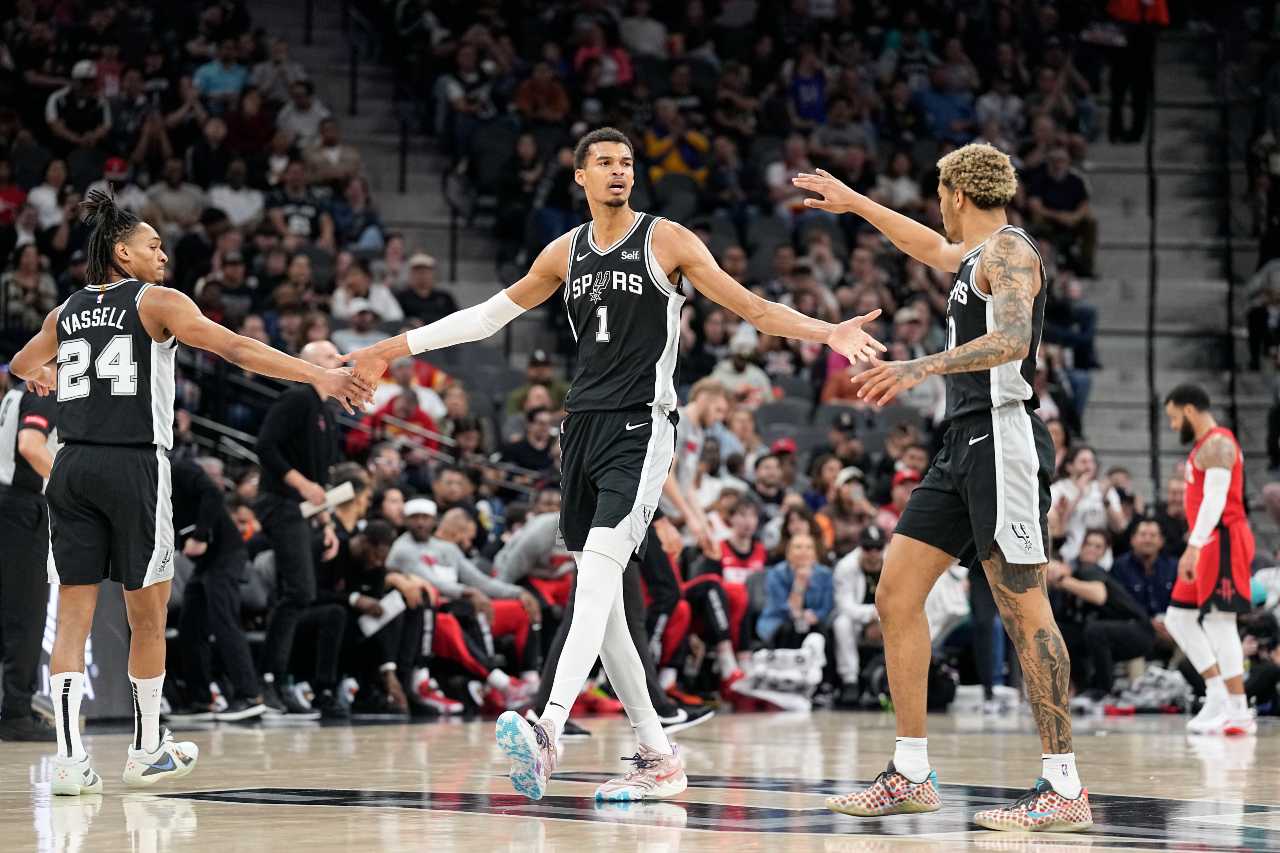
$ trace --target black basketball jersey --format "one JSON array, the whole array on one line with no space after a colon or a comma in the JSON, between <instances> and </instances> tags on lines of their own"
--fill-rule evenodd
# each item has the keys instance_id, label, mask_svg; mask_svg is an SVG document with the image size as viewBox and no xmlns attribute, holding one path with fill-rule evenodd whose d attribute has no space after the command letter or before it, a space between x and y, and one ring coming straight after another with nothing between
<instances>
[{"instance_id":1,"label":"black basketball jersey","mask_svg":"<svg viewBox=\"0 0 1280 853\"><path fill-rule=\"evenodd\" d=\"M573 231L564 291L565 305L577 346L577 365L565 403L566 411L613 411L661 406L673 410L677 404L675 388L681 306L685 299L663 275L651 250L653 228L661 218L636 211L632 228L609 249L596 247L589 222Z\"/></svg>"},{"instance_id":2,"label":"black basketball jersey","mask_svg":"<svg viewBox=\"0 0 1280 853\"><path fill-rule=\"evenodd\" d=\"M1032 334L1028 355L1022 361L1011 361L987 370L944 374L947 419L983 411L1013 402L1032 400L1036 358L1042 335L1048 280L1041 260L1041 285L1033 303ZM966 255L958 270L949 296L947 319L947 349L952 349L985 335L994 328L995 322L991 295L981 292L976 285L977 270L983 248L997 233L1011 231L1026 239L1040 257L1034 241L1022 228L1006 225Z\"/></svg>"},{"instance_id":3,"label":"black basketball jersey","mask_svg":"<svg viewBox=\"0 0 1280 853\"><path fill-rule=\"evenodd\" d=\"M18 447L19 433L25 429L35 429L47 438L55 430L57 409L54 396L41 397L20 386L7 392L0 400L0 485L9 486L31 492L40 493L44 487L43 477L29 463Z\"/></svg>"},{"instance_id":4,"label":"black basketball jersey","mask_svg":"<svg viewBox=\"0 0 1280 853\"><path fill-rule=\"evenodd\" d=\"M171 449L174 412L174 365L177 341L172 337L162 343L152 340L139 317L138 304L151 285L129 278L105 285L87 287L72 294L60 309L57 326L57 393L60 435L63 441L118 445L152 444Z\"/></svg>"}]
</instances>

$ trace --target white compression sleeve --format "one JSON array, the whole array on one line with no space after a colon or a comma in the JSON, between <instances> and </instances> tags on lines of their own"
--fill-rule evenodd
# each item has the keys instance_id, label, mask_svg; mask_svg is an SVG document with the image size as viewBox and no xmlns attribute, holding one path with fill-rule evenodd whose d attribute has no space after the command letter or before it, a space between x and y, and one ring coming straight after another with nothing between
<instances>
[{"instance_id":1,"label":"white compression sleeve","mask_svg":"<svg viewBox=\"0 0 1280 853\"><path fill-rule=\"evenodd\" d=\"M1209 541L1221 518L1226 503L1232 476L1232 470L1220 467L1206 469L1203 493L1203 498L1188 543L1200 548Z\"/></svg>"},{"instance_id":2,"label":"white compression sleeve","mask_svg":"<svg viewBox=\"0 0 1280 853\"><path fill-rule=\"evenodd\" d=\"M484 302L456 312L435 322L408 332L406 338L411 352L415 354L463 343L481 340L492 335L523 313L525 309L518 305L503 290Z\"/></svg>"},{"instance_id":3,"label":"white compression sleeve","mask_svg":"<svg viewBox=\"0 0 1280 853\"><path fill-rule=\"evenodd\" d=\"M1232 612L1213 611L1204 615L1202 621L1203 630L1213 650L1222 678L1227 679L1242 675L1244 671L1242 642L1237 629L1237 614Z\"/></svg>"}]
</instances>

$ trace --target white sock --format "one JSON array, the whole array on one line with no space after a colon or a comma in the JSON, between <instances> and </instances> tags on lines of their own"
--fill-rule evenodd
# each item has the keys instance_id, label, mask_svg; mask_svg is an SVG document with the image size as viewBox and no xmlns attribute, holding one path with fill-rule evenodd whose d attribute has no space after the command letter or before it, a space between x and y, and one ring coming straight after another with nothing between
<instances>
[{"instance_id":1,"label":"white sock","mask_svg":"<svg viewBox=\"0 0 1280 853\"><path fill-rule=\"evenodd\" d=\"M737 660L730 642L725 641L718 644L717 649L717 658L721 680L727 678L738 668Z\"/></svg>"},{"instance_id":2,"label":"white sock","mask_svg":"<svg viewBox=\"0 0 1280 853\"><path fill-rule=\"evenodd\" d=\"M1206 694L1206 701L1216 703L1219 705L1225 705L1227 700L1227 692L1225 682L1222 676L1218 675L1210 678L1205 678Z\"/></svg>"},{"instance_id":3,"label":"white sock","mask_svg":"<svg viewBox=\"0 0 1280 853\"><path fill-rule=\"evenodd\" d=\"M507 690L510 686L511 682L510 676L500 669L493 669L490 673L486 681L487 686L503 691Z\"/></svg>"},{"instance_id":4,"label":"white sock","mask_svg":"<svg viewBox=\"0 0 1280 853\"><path fill-rule=\"evenodd\" d=\"M1249 708L1247 698L1245 694L1228 694L1228 711L1230 715L1237 718L1247 716L1249 712Z\"/></svg>"},{"instance_id":5,"label":"white sock","mask_svg":"<svg viewBox=\"0 0 1280 853\"><path fill-rule=\"evenodd\" d=\"M58 756L78 760L86 755L81 740L79 725L79 712L84 689L84 672L66 672L52 675L50 681L51 698L54 706L58 751Z\"/></svg>"},{"instance_id":6,"label":"white sock","mask_svg":"<svg viewBox=\"0 0 1280 853\"><path fill-rule=\"evenodd\" d=\"M548 703L543 712L543 718L553 723L557 737L568 718L570 709L581 691L594 664L599 657L615 595L620 593L624 566L600 552L572 552L577 564L577 579L570 625L552 683Z\"/></svg>"},{"instance_id":7,"label":"white sock","mask_svg":"<svg viewBox=\"0 0 1280 853\"><path fill-rule=\"evenodd\" d=\"M1080 794L1082 787L1078 774L1074 752L1063 754L1042 754L1042 775L1058 794L1068 799L1076 799Z\"/></svg>"},{"instance_id":8,"label":"white sock","mask_svg":"<svg viewBox=\"0 0 1280 853\"><path fill-rule=\"evenodd\" d=\"M927 738L897 737L893 761L895 769L913 783L922 783L927 779L930 773L930 766L927 751Z\"/></svg>"},{"instance_id":9,"label":"white sock","mask_svg":"<svg viewBox=\"0 0 1280 853\"><path fill-rule=\"evenodd\" d=\"M129 675L133 693L135 728L133 748L149 753L155 752L160 747L159 716L163 685L165 676L161 674L150 678L139 678Z\"/></svg>"}]
</instances>

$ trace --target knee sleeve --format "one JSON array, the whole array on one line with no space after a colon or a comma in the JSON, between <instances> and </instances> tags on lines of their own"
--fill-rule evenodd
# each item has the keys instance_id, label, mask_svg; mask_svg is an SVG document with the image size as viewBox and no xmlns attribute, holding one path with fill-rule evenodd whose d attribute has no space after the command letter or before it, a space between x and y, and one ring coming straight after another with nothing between
<instances>
[{"instance_id":1,"label":"knee sleeve","mask_svg":"<svg viewBox=\"0 0 1280 853\"><path fill-rule=\"evenodd\" d=\"M1202 628L1216 657L1221 676L1225 679L1243 675L1243 650L1237 627L1237 617L1235 613L1214 611L1204 615Z\"/></svg>"},{"instance_id":2,"label":"knee sleeve","mask_svg":"<svg viewBox=\"0 0 1280 853\"><path fill-rule=\"evenodd\" d=\"M1184 607L1168 607L1165 618L1165 625L1171 635L1197 672L1203 673L1218 663L1213 649L1205 632L1200 623L1198 610Z\"/></svg>"}]
</instances>

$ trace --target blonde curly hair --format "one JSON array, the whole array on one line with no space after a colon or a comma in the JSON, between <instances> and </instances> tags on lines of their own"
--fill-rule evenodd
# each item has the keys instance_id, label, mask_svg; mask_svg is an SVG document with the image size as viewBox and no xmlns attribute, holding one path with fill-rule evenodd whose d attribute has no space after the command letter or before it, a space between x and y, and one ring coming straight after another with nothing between
<instances>
[{"instance_id":1,"label":"blonde curly hair","mask_svg":"<svg viewBox=\"0 0 1280 853\"><path fill-rule=\"evenodd\" d=\"M946 154L937 162L941 182L949 189L962 191L979 209L991 209L1005 206L1011 202L1017 191L1017 175L1008 155L987 143L971 143Z\"/></svg>"}]
</instances>

